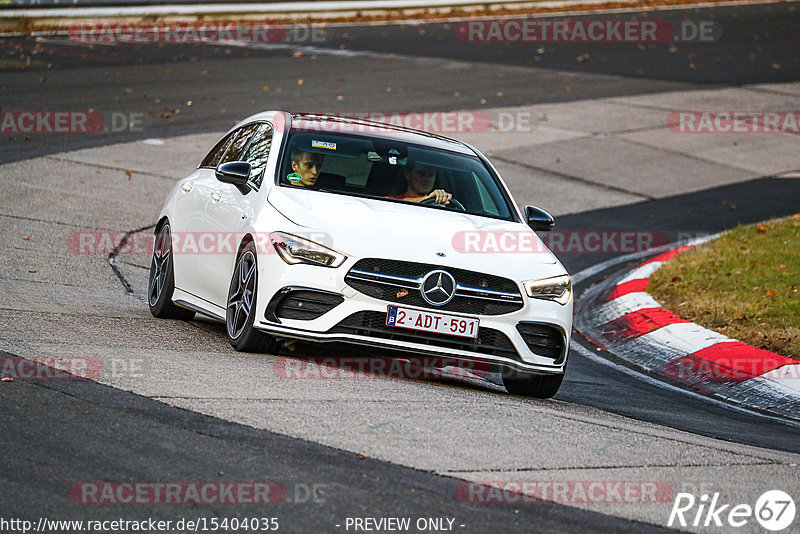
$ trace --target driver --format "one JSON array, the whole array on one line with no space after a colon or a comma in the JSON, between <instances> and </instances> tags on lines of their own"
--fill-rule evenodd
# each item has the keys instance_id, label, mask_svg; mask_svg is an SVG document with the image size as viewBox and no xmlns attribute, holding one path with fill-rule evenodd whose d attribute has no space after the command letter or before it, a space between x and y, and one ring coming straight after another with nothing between
<instances>
[{"instance_id":1,"label":"driver","mask_svg":"<svg viewBox=\"0 0 800 534\"><path fill-rule=\"evenodd\" d=\"M412 163L405 168L404 172L407 183L407 188L404 194L388 196L388 198L405 200L418 203L430 198L434 199L436 204L448 205L453 195L442 189L433 190L437 170L433 167L417 163Z\"/></svg>"},{"instance_id":2,"label":"driver","mask_svg":"<svg viewBox=\"0 0 800 534\"><path fill-rule=\"evenodd\" d=\"M290 181L294 185L308 187L314 187L318 179L320 170L324 159L322 154L315 153L298 150L291 150L291 165L293 172L300 175L301 179L297 181Z\"/></svg>"}]
</instances>

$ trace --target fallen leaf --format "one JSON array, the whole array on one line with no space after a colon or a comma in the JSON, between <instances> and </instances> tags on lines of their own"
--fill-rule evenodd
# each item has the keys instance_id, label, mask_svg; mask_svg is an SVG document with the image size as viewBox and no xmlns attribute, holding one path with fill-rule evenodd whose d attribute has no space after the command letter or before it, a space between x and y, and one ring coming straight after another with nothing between
<instances>
[{"instance_id":1,"label":"fallen leaf","mask_svg":"<svg viewBox=\"0 0 800 534\"><path fill-rule=\"evenodd\" d=\"M682 277L678 276L676 276L672 278L672 282L680 282L682 279Z\"/></svg>"},{"instance_id":2,"label":"fallen leaf","mask_svg":"<svg viewBox=\"0 0 800 534\"><path fill-rule=\"evenodd\" d=\"M129 181L132 177L132 171L128 170L126 170L125 173Z\"/></svg>"},{"instance_id":3,"label":"fallen leaf","mask_svg":"<svg viewBox=\"0 0 800 534\"><path fill-rule=\"evenodd\" d=\"M775 294L776 293L772 290L768 290L765 295L766 296L771 296Z\"/></svg>"},{"instance_id":4,"label":"fallen leaf","mask_svg":"<svg viewBox=\"0 0 800 534\"><path fill-rule=\"evenodd\" d=\"M89 411L84 411L83 410L82 415L89 415Z\"/></svg>"}]
</instances>

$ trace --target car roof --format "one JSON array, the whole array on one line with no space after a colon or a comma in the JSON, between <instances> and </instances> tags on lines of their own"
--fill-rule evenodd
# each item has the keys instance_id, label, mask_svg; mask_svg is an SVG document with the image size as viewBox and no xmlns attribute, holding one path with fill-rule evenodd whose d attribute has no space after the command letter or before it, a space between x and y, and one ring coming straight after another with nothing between
<instances>
[{"instance_id":1,"label":"car roof","mask_svg":"<svg viewBox=\"0 0 800 534\"><path fill-rule=\"evenodd\" d=\"M274 122L278 115L290 120L290 130L318 130L333 134L338 133L334 125L342 124L342 133L360 134L366 137L375 137L447 150L474 156L475 152L470 146L460 141L437 134L414 129L394 124L379 122L356 118L308 113L292 113L273 111L257 113L240 122L236 127L252 122L268 120ZM325 123L325 127L320 127L320 123Z\"/></svg>"}]
</instances>

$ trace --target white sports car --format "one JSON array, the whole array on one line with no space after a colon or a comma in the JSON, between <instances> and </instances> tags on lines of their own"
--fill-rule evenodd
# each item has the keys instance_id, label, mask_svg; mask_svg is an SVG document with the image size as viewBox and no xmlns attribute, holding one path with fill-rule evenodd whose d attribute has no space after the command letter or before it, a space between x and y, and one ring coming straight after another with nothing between
<instances>
[{"instance_id":1,"label":"white sports car","mask_svg":"<svg viewBox=\"0 0 800 534\"><path fill-rule=\"evenodd\" d=\"M196 312L224 321L231 345L238 351L274 351L287 340L347 342L484 365L502 373L504 386L511 393L547 398L556 393L563 378L571 333L573 301L570 276L534 232L551 230L554 219L543 210L530 206L522 214L493 166L481 153L463 142L415 130L366 121L272 111L255 115L238 124L217 143L192 174L176 183L158 217L148 292L149 307L154 316L190 320Z\"/></svg>"}]
</instances>

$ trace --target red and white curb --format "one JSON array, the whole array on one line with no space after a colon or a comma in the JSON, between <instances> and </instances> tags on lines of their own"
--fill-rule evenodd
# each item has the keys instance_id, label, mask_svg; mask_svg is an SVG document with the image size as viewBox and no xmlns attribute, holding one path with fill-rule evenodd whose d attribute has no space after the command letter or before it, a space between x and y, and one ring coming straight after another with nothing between
<instances>
[{"instance_id":1,"label":"red and white curb","mask_svg":"<svg viewBox=\"0 0 800 534\"><path fill-rule=\"evenodd\" d=\"M800 420L800 363L793 359L751 346L690 322L665 309L646 292L650 276L667 261L693 245L684 245L665 252L643 263L632 271L605 281L587 291L576 306L575 327L597 346L651 373L662 376L705 394L722 398L746 406Z\"/></svg>"}]
</instances>

